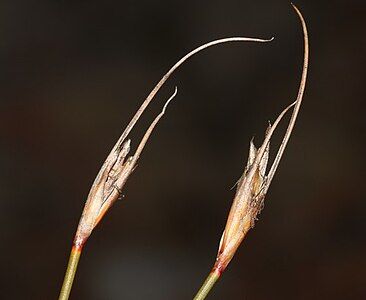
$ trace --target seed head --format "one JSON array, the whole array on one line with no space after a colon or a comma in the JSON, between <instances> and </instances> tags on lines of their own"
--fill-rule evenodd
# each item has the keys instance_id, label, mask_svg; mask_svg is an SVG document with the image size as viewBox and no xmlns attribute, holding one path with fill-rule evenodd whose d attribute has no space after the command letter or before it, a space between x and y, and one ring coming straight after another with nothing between
<instances>
[{"instance_id":1,"label":"seed head","mask_svg":"<svg viewBox=\"0 0 366 300\"><path fill-rule=\"evenodd\" d=\"M309 51L308 35L306 25L303 17L297 7L292 4L301 21L304 39L304 55L302 75L296 101L287 107L277 118L273 125L268 127L266 132L265 139L258 150L251 140L248 161L242 177L238 180L236 193L229 214L225 228L220 241L219 248L213 272L220 274L225 270L247 233L254 225L258 215L262 209L264 204L264 200L292 132L301 104L305 88L308 67ZM267 175L266 172L269 154L269 143L273 133L284 115L293 106L294 106L291 118L281 144L271 167Z\"/></svg>"},{"instance_id":2,"label":"seed head","mask_svg":"<svg viewBox=\"0 0 366 300\"><path fill-rule=\"evenodd\" d=\"M250 144L248 161L243 173L237 184L237 188L235 196L220 243L216 263L214 268L222 272L228 265L249 229L253 227L258 215L263 208L265 196L268 189L268 178L266 175L266 170L269 157L269 149L270 139L279 122L285 114L296 102L287 107L279 116L274 123L273 126L269 125L267 129L264 141L259 149L256 148L252 140Z\"/></svg>"}]
</instances>

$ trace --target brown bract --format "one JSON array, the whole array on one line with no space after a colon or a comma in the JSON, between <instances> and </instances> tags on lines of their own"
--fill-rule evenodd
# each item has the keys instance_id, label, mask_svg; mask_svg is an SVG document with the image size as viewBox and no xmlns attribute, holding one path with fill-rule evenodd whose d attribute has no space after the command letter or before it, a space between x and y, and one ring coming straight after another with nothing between
<instances>
[{"instance_id":1,"label":"brown bract","mask_svg":"<svg viewBox=\"0 0 366 300\"><path fill-rule=\"evenodd\" d=\"M268 182L266 174L266 170L269 156L269 147L270 139L279 123L285 114L296 102L290 105L284 110L280 114L272 126L270 124L267 129L265 138L262 146L257 150L252 140L250 143L249 158L243 174L237 184L237 189L228 218L224 232L221 239L215 268L222 272L231 260L249 229L253 227L258 215L263 207L264 201L268 187Z\"/></svg>"},{"instance_id":2,"label":"brown bract","mask_svg":"<svg viewBox=\"0 0 366 300\"><path fill-rule=\"evenodd\" d=\"M115 201L121 196L123 188L128 178L135 168L141 153L153 130L161 118L164 114L169 103L177 95L177 88L175 88L174 94L168 99L161 112L153 121L143 137L134 155L128 156L130 149L130 140L119 140L110 153L99 172L91 188L81 217L74 241L74 245L78 247L82 246L90 235L92 231Z\"/></svg>"},{"instance_id":3,"label":"brown bract","mask_svg":"<svg viewBox=\"0 0 366 300\"><path fill-rule=\"evenodd\" d=\"M300 107L305 87L308 67L309 46L308 45L308 35L305 22L299 10L293 5L294 8L300 19L302 25L304 38L304 56L302 76L296 101L285 109L278 117L272 126L268 126L264 141L258 151L251 140L250 146L249 157L247 165L241 178L238 182L237 190L233 202L220 243L215 265L212 271L221 274L225 269L233 257L236 251L246 235L249 229L253 227L258 215L263 207L264 200L274 175L281 159L295 123ZM283 139L270 170L267 175L265 174L269 155L269 145L270 139L280 121L285 114L294 105L293 112Z\"/></svg>"}]
</instances>

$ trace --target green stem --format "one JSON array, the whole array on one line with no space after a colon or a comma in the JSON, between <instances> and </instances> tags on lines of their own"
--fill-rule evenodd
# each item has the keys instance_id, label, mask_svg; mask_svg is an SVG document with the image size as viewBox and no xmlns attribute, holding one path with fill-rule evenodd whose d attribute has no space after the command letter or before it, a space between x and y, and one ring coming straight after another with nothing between
<instances>
[{"instance_id":1,"label":"green stem","mask_svg":"<svg viewBox=\"0 0 366 300\"><path fill-rule=\"evenodd\" d=\"M79 247L73 246L71 252L67 268L62 287L60 292L59 299L60 300L68 300L71 290L74 279L78 264L82 249L82 247Z\"/></svg>"},{"instance_id":2,"label":"green stem","mask_svg":"<svg viewBox=\"0 0 366 300\"><path fill-rule=\"evenodd\" d=\"M215 269L213 269L210 273L205 281L197 293L193 300L201 300L205 299L208 294L216 282L219 278L221 274L219 270Z\"/></svg>"}]
</instances>

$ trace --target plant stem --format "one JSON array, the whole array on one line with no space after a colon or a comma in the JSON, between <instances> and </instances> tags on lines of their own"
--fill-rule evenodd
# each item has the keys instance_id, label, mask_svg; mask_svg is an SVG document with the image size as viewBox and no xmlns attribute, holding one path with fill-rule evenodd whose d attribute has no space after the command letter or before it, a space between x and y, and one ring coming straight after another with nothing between
<instances>
[{"instance_id":1,"label":"plant stem","mask_svg":"<svg viewBox=\"0 0 366 300\"><path fill-rule=\"evenodd\" d=\"M60 292L59 299L60 300L68 300L71 290L74 279L78 264L80 256L82 251L82 247L73 246L71 252L67 268L62 287Z\"/></svg>"},{"instance_id":2,"label":"plant stem","mask_svg":"<svg viewBox=\"0 0 366 300\"><path fill-rule=\"evenodd\" d=\"M201 300L205 299L208 294L216 282L219 278L221 274L219 270L215 269L213 269L210 273L205 281L197 293L193 300Z\"/></svg>"}]
</instances>

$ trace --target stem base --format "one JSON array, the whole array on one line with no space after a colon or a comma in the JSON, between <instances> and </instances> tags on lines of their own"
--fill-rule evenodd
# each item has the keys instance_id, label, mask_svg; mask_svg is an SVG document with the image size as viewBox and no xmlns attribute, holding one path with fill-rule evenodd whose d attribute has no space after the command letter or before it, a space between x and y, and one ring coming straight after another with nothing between
<instances>
[{"instance_id":1,"label":"stem base","mask_svg":"<svg viewBox=\"0 0 366 300\"><path fill-rule=\"evenodd\" d=\"M82 251L82 247L73 246L71 251L69 260L66 272L58 300L68 300L76 272L80 256Z\"/></svg>"},{"instance_id":2,"label":"stem base","mask_svg":"<svg viewBox=\"0 0 366 300\"><path fill-rule=\"evenodd\" d=\"M216 282L220 277L221 273L218 269L214 268L210 273L205 281L197 293L193 300L201 300L205 299L208 294Z\"/></svg>"}]
</instances>

